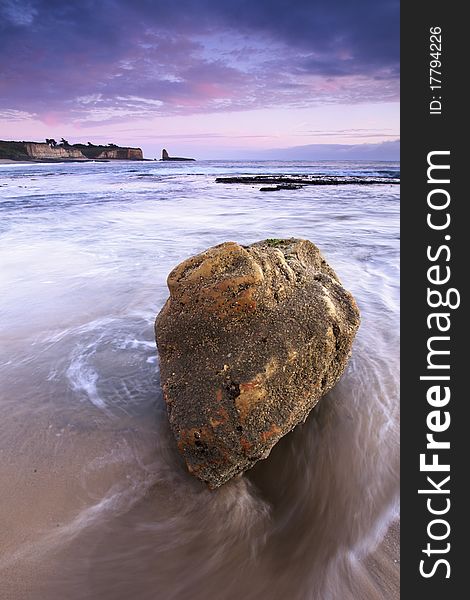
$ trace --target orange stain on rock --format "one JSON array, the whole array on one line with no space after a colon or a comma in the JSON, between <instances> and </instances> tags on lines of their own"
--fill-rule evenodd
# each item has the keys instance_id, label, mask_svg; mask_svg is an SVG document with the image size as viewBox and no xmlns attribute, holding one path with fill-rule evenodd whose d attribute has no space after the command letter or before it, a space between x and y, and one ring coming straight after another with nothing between
<instances>
[{"instance_id":1,"label":"orange stain on rock","mask_svg":"<svg viewBox=\"0 0 470 600\"><path fill-rule=\"evenodd\" d=\"M260 435L261 440L265 443L272 438L281 435L282 431L280 427L279 427L274 424L272 424L270 428L266 431L262 432Z\"/></svg>"},{"instance_id":2,"label":"orange stain on rock","mask_svg":"<svg viewBox=\"0 0 470 600\"><path fill-rule=\"evenodd\" d=\"M245 437L241 437L240 440L240 444L243 450L245 455L251 454L250 453L253 447L253 444L246 439Z\"/></svg>"}]
</instances>

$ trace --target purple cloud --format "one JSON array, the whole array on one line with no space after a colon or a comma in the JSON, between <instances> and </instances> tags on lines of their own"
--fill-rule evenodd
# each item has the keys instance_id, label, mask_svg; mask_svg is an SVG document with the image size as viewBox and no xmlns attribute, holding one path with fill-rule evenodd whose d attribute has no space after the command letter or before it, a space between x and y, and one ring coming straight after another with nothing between
<instances>
[{"instance_id":1,"label":"purple cloud","mask_svg":"<svg viewBox=\"0 0 470 600\"><path fill-rule=\"evenodd\" d=\"M36 116L46 122L73 122L81 126L155 115L193 114L276 106L308 106L316 103L382 101L396 100L398 96L398 2L390 0L335 1L299 1L289 5L281 0L235 1L230 2L181 0L177 3L146 0L107 0L64 3L57 0L0 0L0 51L3 57L0 67L0 111L22 111Z\"/></svg>"}]
</instances>

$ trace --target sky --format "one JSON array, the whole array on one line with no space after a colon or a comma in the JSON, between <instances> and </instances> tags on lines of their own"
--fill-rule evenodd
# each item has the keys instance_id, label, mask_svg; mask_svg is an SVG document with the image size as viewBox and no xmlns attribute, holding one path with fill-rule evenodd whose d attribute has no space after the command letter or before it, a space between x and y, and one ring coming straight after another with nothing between
<instances>
[{"instance_id":1,"label":"sky","mask_svg":"<svg viewBox=\"0 0 470 600\"><path fill-rule=\"evenodd\" d=\"M173 155L201 158L261 158L285 147L308 157L308 148L323 144L332 152L343 145L392 148L399 137L399 0L391 0L185 0L79 0L0 0L0 139L35 140L66 138L71 143L112 143L142 147L147 158L159 157L163 146Z\"/></svg>"}]
</instances>

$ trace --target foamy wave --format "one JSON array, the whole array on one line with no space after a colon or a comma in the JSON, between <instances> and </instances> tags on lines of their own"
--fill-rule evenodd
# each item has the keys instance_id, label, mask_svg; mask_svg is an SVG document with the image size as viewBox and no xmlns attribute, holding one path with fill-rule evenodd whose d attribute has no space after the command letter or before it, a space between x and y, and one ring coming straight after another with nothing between
<instances>
[{"instance_id":1,"label":"foamy wave","mask_svg":"<svg viewBox=\"0 0 470 600\"><path fill-rule=\"evenodd\" d=\"M74 350L71 361L66 373L71 389L87 397L92 404L99 408L106 408L106 402L98 392L97 384L99 379L99 374L89 362L89 357L95 353L98 341L88 345L89 346L80 345Z\"/></svg>"}]
</instances>

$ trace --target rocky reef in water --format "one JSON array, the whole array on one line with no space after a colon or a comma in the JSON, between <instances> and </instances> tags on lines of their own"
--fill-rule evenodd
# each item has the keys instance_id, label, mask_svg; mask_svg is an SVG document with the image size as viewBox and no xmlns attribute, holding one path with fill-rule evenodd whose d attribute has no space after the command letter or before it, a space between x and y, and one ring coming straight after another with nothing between
<instances>
[{"instance_id":1,"label":"rocky reef in water","mask_svg":"<svg viewBox=\"0 0 470 600\"><path fill-rule=\"evenodd\" d=\"M190 472L214 489L267 456L278 440L305 419L322 396L335 385L345 368L360 321L359 311L352 295L343 288L336 274L313 243L299 239L275 240L271 239L244 246L229 241L183 261L167 277L170 296L156 319L156 338L160 359L161 380L170 423L180 451Z\"/></svg>"},{"instance_id":2,"label":"rocky reef in water","mask_svg":"<svg viewBox=\"0 0 470 600\"><path fill-rule=\"evenodd\" d=\"M216 183L231 184L263 185L259 191L270 191L293 190L312 185L322 186L345 185L360 185L397 184L401 183L399 177L346 176L317 175L257 175L253 176L225 176L216 178Z\"/></svg>"}]
</instances>

